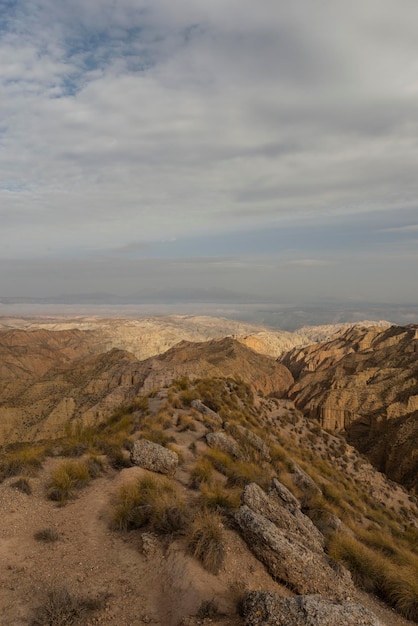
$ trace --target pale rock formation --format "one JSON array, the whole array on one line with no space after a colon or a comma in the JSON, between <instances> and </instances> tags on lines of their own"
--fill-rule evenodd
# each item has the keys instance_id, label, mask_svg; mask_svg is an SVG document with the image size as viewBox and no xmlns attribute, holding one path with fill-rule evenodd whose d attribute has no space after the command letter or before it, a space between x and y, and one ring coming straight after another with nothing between
<instances>
[{"instance_id":1,"label":"pale rock formation","mask_svg":"<svg viewBox=\"0 0 418 626\"><path fill-rule=\"evenodd\" d=\"M348 601L338 602L327 600L318 595L305 595L293 597L284 597L272 592L255 591L249 593L245 598L243 604L243 611L245 619L245 626L381 626L381 622L369 611L360 604Z\"/></svg>"},{"instance_id":2,"label":"pale rock formation","mask_svg":"<svg viewBox=\"0 0 418 626\"><path fill-rule=\"evenodd\" d=\"M134 465L156 472L169 475L174 475L178 464L178 455L173 451L169 450L158 444L142 439L134 442L131 454L131 460Z\"/></svg>"},{"instance_id":3,"label":"pale rock formation","mask_svg":"<svg viewBox=\"0 0 418 626\"><path fill-rule=\"evenodd\" d=\"M283 507L283 511L280 511L280 501L284 502L280 495L265 495L257 485L251 485L244 490L243 499L246 503L241 506L235 515L235 521L244 540L250 549L265 566L273 578L287 585L294 591L301 594L320 594L329 599L338 600L346 599L354 591L350 574L343 568L330 561L322 550L323 542L318 531L308 519L301 513L292 500L286 493L283 485L279 490L290 503L293 514Z\"/></svg>"}]
</instances>

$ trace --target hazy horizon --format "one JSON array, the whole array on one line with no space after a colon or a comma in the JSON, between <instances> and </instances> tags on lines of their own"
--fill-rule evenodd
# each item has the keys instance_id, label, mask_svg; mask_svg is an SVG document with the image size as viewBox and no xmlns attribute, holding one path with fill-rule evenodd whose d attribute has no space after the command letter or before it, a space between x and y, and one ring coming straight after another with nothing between
<instances>
[{"instance_id":1,"label":"hazy horizon","mask_svg":"<svg viewBox=\"0 0 418 626\"><path fill-rule=\"evenodd\" d=\"M97 0L64 2L60 0L15 0L4 5L0 22L0 168L0 298L52 298L105 293L122 298L154 291L187 302L189 294L203 289L217 299L302 303L335 301L418 304L418 292L413 289L418 258L418 83L416 67L418 5L410 0L355 0L351 3L290 3L282 1L215 0Z\"/></svg>"}]
</instances>

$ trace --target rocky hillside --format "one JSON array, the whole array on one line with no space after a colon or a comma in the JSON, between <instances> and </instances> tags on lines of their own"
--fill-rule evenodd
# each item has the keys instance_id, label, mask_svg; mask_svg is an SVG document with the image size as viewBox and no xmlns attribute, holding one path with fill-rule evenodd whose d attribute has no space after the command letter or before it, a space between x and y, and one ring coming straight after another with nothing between
<instances>
[{"instance_id":1,"label":"rocky hillside","mask_svg":"<svg viewBox=\"0 0 418 626\"><path fill-rule=\"evenodd\" d=\"M84 352L90 352L91 344L83 341L84 334L79 330L53 331L11 331L3 335L3 346L7 346L7 352L4 362L4 375L0 408L0 443L50 438L63 434L66 424L73 419L80 419L83 424L94 424L108 417L115 407L132 402L133 398L147 393L156 388L169 385L175 377L236 376L249 383L254 390L269 395L284 396L293 382L293 378L287 369L272 358L258 354L231 338L220 339L202 343L182 342L162 355L141 361L129 352L115 349L103 354L83 356ZM22 346L22 340L29 337L32 342ZM77 354L78 358L69 359L69 354Z\"/></svg>"},{"instance_id":2,"label":"rocky hillside","mask_svg":"<svg viewBox=\"0 0 418 626\"><path fill-rule=\"evenodd\" d=\"M290 396L301 410L311 418L317 419L323 428L332 432L345 432L348 440L369 457L376 467L398 482L418 491L418 457L417 453L418 425L418 326L411 325L406 327L374 328L354 328L343 331L327 342L293 350L281 358L281 363L290 369L296 380L290 391Z\"/></svg>"},{"instance_id":3,"label":"rocky hillside","mask_svg":"<svg viewBox=\"0 0 418 626\"><path fill-rule=\"evenodd\" d=\"M406 626L418 618L417 500L373 469L352 447L303 416L288 399L265 397L257 392L257 378L250 384L214 373L229 354L229 368L244 355L250 360L249 350L230 340L200 346L209 375L191 380L184 376L133 399L130 406L120 407L98 424L84 425L75 419L58 440L4 447L0 463L0 503L3 518L0 530L0 623L14 626L91 625L233 626ZM171 365L198 358L199 347L186 344L179 348L183 361L172 352L166 359ZM123 368L136 361L134 356L122 353ZM91 368L91 357L81 361ZM115 351L112 356L118 364L120 355ZM386 606L365 591L379 596Z\"/></svg>"}]
</instances>

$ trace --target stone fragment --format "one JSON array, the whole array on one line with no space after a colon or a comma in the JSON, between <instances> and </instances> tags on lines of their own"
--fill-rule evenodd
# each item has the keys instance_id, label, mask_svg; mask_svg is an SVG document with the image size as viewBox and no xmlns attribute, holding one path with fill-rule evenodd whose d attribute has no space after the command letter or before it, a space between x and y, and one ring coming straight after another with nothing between
<instances>
[{"instance_id":1,"label":"stone fragment","mask_svg":"<svg viewBox=\"0 0 418 626\"><path fill-rule=\"evenodd\" d=\"M338 602L326 600L318 595L305 595L294 597L284 597L272 592L255 591L248 594L243 601L243 612L245 619L245 626L382 626L380 620L360 604L348 601Z\"/></svg>"},{"instance_id":2,"label":"stone fragment","mask_svg":"<svg viewBox=\"0 0 418 626\"><path fill-rule=\"evenodd\" d=\"M207 433L205 437L207 443L209 447L218 449L225 453L229 454L238 459L243 460L244 456L237 442L233 438L226 434L222 432L214 432L212 433Z\"/></svg>"},{"instance_id":3,"label":"stone fragment","mask_svg":"<svg viewBox=\"0 0 418 626\"><path fill-rule=\"evenodd\" d=\"M134 442L131 454L131 460L133 464L146 469L163 474L174 475L178 464L178 455L174 452L160 445L145 439L141 439Z\"/></svg>"}]
</instances>

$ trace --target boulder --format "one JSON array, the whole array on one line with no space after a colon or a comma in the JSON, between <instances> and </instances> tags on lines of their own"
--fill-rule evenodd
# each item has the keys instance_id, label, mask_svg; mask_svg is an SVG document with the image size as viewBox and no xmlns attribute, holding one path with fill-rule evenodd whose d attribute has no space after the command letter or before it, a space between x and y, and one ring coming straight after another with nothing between
<instances>
[{"instance_id":1,"label":"boulder","mask_svg":"<svg viewBox=\"0 0 418 626\"><path fill-rule=\"evenodd\" d=\"M275 490L273 490L272 495L267 495L256 483L251 483L245 487L242 496L242 503L246 505L255 512L259 513L272 522L283 531L285 537L291 541L298 541L314 552L322 553L325 543L324 537L307 516L303 514L299 508L294 509L290 513L275 495Z\"/></svg>"},{"instance_id":2,"label":"boulder","mask_svg":"<svg viewBox=\"0 0 418 626\"><path fill-rule=\"evenodd\" d=\"M289 539L284 531L279 528L265 516L252 510L246 505L242 505L235 515L235 520L242 536L250 549L260 561L264 563L268 571L273 578L287 585L295 592L301 594L320 594L326 598L340 600L347 598L354 590L350 575L345 569L333 564L325 555L313 551L301 542L293 538Z\"/></svg>"},{"instance_id":3,"label":"boulder","mask_svg":"<svg viewBox=\"0 0 418 626\"><path fill-rule=\"evenodd\" d=\"M214 433L209 433L205 436L208 446L212 448L216 448L240 460L244 460L244 456L237 442L233 438L222 432L212 432Z\"/></svg>"},{"instance_id":4,"label":"boulder","mask_svg":"<svg viewBox=\"0 0 418 626\"><path fill-rule=\"evenodd\" d=\"M309 595L293 597L284 597L272 592L255 591L248 594L243 601L243 612L245 619L245 626L381 626L381 622L370 612L361 605L353 602L338 602L326 600L318 595Z\"/></svg>"},{"instance_id":5,"label":"boulder","mask_svg":"<svg viewBox=\"0 0 418 626\"><path fill-rule=\"evenodd\" d=\"M145 469L163 474L174 475L178 464L178 455L174 452L160 445L145 439L141 439L134 442L131 454L131 460L133 464Z\"/></svg>"}]
</instances>

